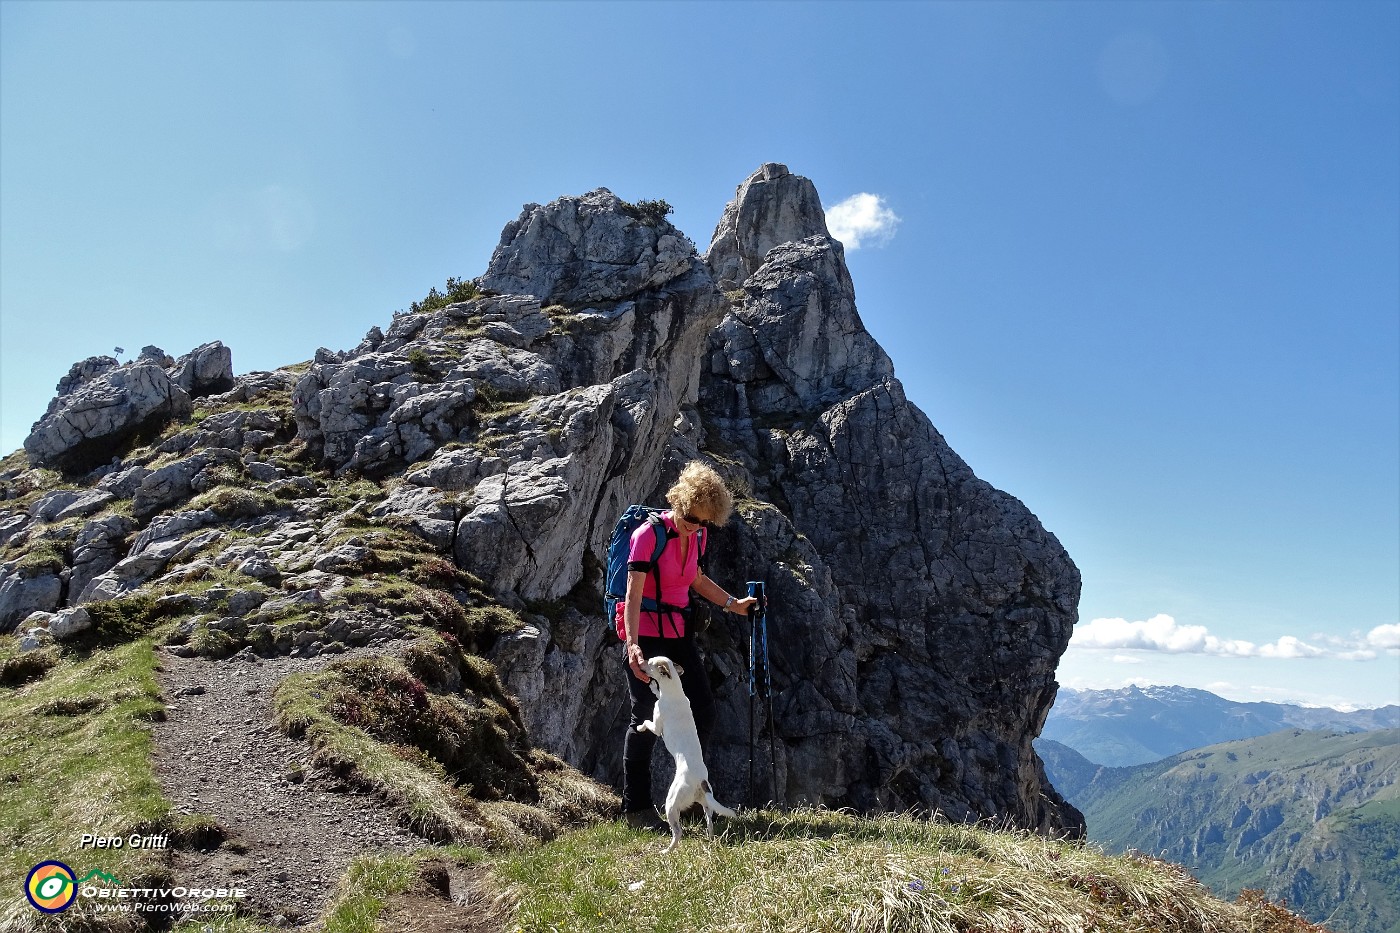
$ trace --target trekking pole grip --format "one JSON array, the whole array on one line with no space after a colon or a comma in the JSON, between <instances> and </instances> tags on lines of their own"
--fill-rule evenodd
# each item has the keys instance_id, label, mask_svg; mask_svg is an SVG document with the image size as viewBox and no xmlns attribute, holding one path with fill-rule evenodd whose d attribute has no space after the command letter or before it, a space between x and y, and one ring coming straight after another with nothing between
<instances>
[{"instance_id":1,"label":"trekking pole grip","mask_svg":"<svg viewBox=\"0 0 1400 933\"><path fill-rule=\"evenodd\" d=\"M749 581L747 584L747 596L757 600L755 604L750 608L750 614L760 613L766 613L767 606L765 586L764 581Z\"/></svg>"}]
</instances>

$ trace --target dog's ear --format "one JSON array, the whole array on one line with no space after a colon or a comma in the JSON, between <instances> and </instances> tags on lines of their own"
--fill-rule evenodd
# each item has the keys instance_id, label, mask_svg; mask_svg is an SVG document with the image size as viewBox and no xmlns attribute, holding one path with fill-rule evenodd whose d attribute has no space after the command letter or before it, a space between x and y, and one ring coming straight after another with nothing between
<instances>
[{"instance_id":1,"label":"dog's ear","mask_svg":"<svg viewBox=\"0 0 1400 933\"><path fill-rule=\"evenodd\" d=\"M673 666L676 673L679 676L684 674L684 668L677 663L673 662Z\"/></svg>"}]
</instances>

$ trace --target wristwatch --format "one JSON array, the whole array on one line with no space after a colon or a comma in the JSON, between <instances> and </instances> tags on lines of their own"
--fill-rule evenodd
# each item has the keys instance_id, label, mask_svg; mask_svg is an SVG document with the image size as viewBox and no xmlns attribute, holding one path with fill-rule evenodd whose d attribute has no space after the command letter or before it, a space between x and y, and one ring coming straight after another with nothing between
<instances>
[{"instance_id":1,"label":"wristwatch","mask_svg":"<svg viewBox=\"0 0 1400 933\"><path fill-rule=\"evenodd\" d=\"M732 604L737 600L733 595L729 595L722 609L727 611Z\"/></svg>"}]
</instances>

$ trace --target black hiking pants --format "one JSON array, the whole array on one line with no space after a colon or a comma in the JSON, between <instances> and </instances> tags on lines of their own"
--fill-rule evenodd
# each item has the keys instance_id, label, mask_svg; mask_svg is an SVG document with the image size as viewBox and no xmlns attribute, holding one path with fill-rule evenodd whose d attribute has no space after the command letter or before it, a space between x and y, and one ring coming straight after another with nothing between
<instances>
[{"instance_id":1,"label":"black hiking pants","mask_svg":"<svg viewBox=\"0 0 1400 933\"><path fill-rule=\"evenodd\" d=\"M652 718L655 702L651 687L637 678L627 663L624 650L623 664L630 691L630 716L624 746L623 810L629 812L653 808L651 789L651 758L658 737L649 731L638 733L635 727ZM709 682L692 634L688 633L682 638L639 636L638 643L647 659L658 656L668 657L683 669L680 680L691 706L703 752L707 752L715 716L715 705Z\"/></svg>"}]
</instances>

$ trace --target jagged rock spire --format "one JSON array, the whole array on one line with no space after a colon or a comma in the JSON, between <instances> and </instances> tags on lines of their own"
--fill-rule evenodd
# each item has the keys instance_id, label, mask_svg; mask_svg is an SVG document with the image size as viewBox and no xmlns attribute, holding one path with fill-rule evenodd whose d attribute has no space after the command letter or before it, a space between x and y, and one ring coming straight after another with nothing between
<instances>
[{"instance_id":1,"label":"jagged rock spire","mask_svg":"<svg viewBox=\"0 0 1400 933\"><path fill-rule=\"evenodd\" d=\"M874 809L936 809L960 819L1000 815L1046 831L1082 830L1082 817L1049 786L1031 744L1055 695L1054 671L1077 616L1079 573L1059 543L1023 504L979 479L903 392L889 358L861 322L841 245L828 235L814 186L780 166L769 166L746 181L725 212L707 259L732 308L712 335L697 408L707 431L696 447L722 460L757 500L779 506L739 533L747 564L768 567L769 593L782 634L773 640L783 708L780 792L784 799ZM723 756L710 771L723 777ZM718 566L714 574L747 572Z\"/></svg>"},{"instance_id":2,"label":"jagged rock spire","mask_svg":"<svg viewBox=\"0 0 1400 933\"><path fill-rule=\"evenodd\" d=\"M706 259L722 289L733 289L757 270L770 250L779 244L799 241L814 235L829 237L823 209L815 187L809 179L791 173L785 164L767 162L736 188L736 198L728 204L715 230Z\"/></svg>"}]
</instances>

